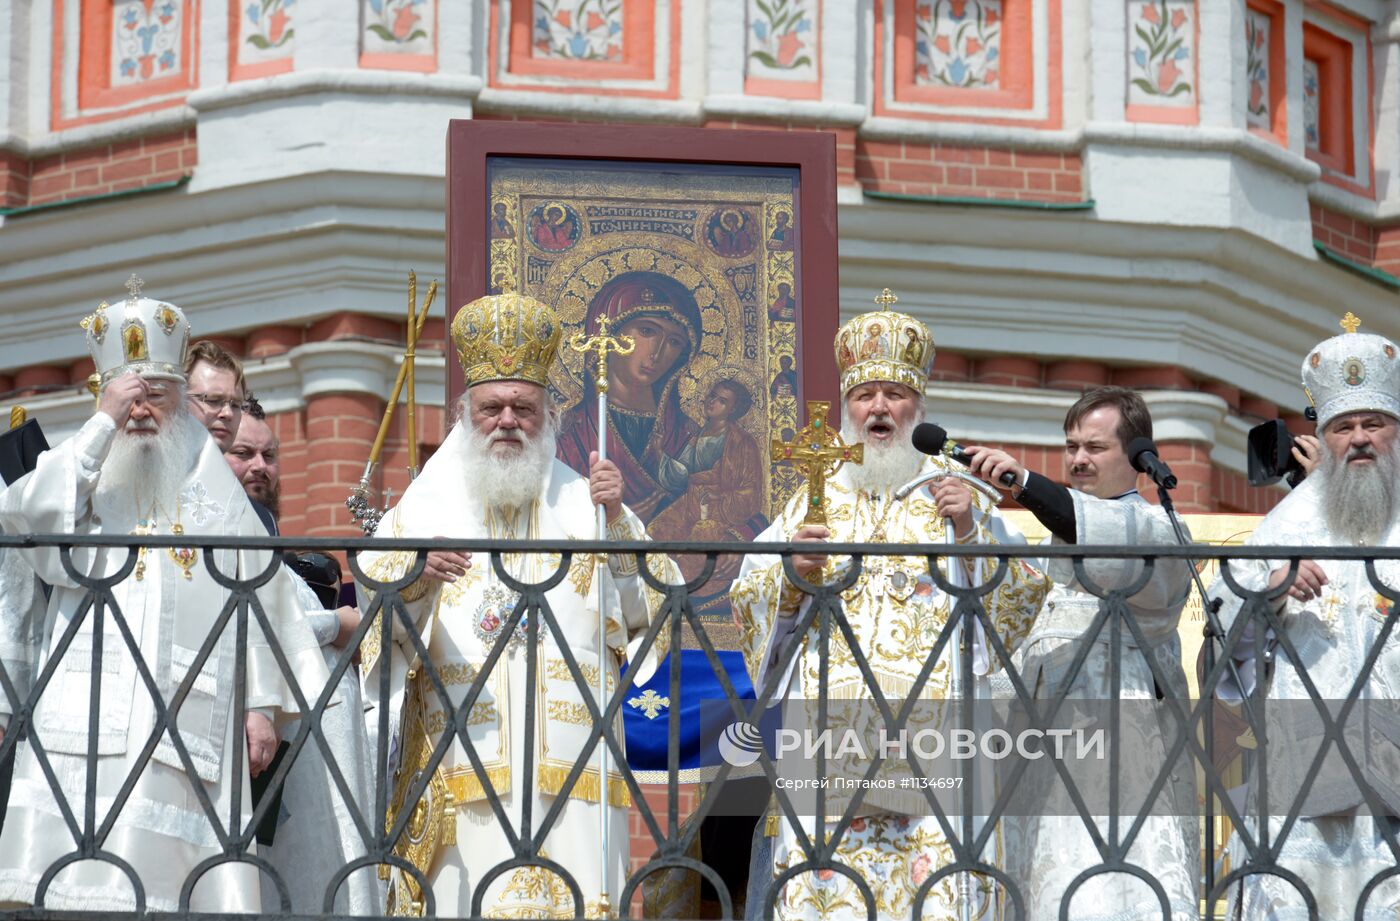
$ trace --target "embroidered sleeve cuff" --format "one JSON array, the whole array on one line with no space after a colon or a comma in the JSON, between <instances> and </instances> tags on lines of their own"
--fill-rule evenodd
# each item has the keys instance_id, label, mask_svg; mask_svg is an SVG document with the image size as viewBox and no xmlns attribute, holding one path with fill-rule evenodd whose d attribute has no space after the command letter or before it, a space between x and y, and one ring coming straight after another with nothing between
<instances>
[{"instance_id":1,"label":"embroidered sleeve cuff","mask_svg":"<svg viewBox=\"0 0 1400 921\"><path fill-rule=\"evenodd\" d=\"M631 511L625 508L616 520L607 525L606 538L611 541L635 541L648 539L644 527ZM609 572L616 577L635 576L639 570L635 553L613 553L608 556Z\"/></svg>"}]
</instances>

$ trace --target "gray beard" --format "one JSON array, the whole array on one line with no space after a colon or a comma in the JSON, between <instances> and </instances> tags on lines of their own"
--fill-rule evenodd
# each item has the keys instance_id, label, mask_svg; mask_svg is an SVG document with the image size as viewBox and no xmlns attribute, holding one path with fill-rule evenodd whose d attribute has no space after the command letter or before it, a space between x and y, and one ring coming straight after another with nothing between
<instances>
[{"instance_id":1,"label":"gray beard","mask_svg":"<svg viewBox=\"0 0 1400 921\"><path fill-rule=\"evenodd\" d=\"M1381 541L1395 523L1396 508L1394 490L1400 482L1400 455L1394 450L1377 454L1374 464L1353 467L1324 449L1322 463L1314 475L1319 476L1323 503L1322 512L1329 531L1350 543L1373 546Z\"/></svg>"},{"instance_id":2,"label":"gray beard","mask_svg":"<svg viewBox=\"0 0 1400 921\"><path fill-rule=\"evenodd\" d=\"M861 432L856 432L843 405L841 436L846 443L864 442L863 462L859 464L849 463L843 468L853 489L872 495L890 493L917 476L923 465L924 457L910 442L910 432L923 418L922 412L906 426L899 427L892 438L882 444L868 440L867 432L876 417L868 418Z\"/></svg>"},{"instance_id":3,"label":"gray beard","mask_svg":"<svg viewBox=\"0 0 1400 921\"><path fill-rule=\"evenodd\" d=\"M177 516L178 498L199 457L208 433L186 409L182 408L167 419L163 427L153 435L132 435L125 429L117 431L111 450L103 463L94 497L110 507L127 509L137 517L148 514L157 503L166 516Z\"/></svg>"},{"instance_id":4,"label":"gray beard","mask_svg":"<svg viewBox=\"0 0 1400 921\"><path fill-rule=\"evenodd\" d=\"M537 436L529 438L518 432L524 443L520 451L511 455L497 456L490 449L494 436L483 436L464 418L465 436L466 474L469 480L469 493L477 498L484 507L519 509L539 499L554 458L557 438L553 421L548 421Z\"/></svg>"}]
</instances>

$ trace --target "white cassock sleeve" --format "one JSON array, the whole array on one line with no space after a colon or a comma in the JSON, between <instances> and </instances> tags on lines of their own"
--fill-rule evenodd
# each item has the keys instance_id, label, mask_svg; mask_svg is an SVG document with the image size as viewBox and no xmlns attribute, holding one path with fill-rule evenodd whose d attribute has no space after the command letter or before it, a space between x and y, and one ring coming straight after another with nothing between
<instances>
[{"instance_id":1,"label":"white cassock sleeve","mask_svg":"<svg viewBox=\"0 0 1400 921\"><path fill-rule=\"evenodd\" d=\"M74 438L40 455L36 468L0 493L0 530L10 534L60 533L83 534L101 533L100 524L93 519L91 499L102 463L109 452L116 429L115 422L104 413L94 414ZM65 587L78 587L62 565L61 556L53 547L0 549L0 659L21 701L31 689L37 666L52 626L47 614L47 600L39 580ZM77 572L90 575L98 553L90 548L72 548L71 559ZM0 692L0 726L7 728L15 708L7 694Z\"/></svg>"},{"instance_id":2,"label":"white cassock sleeve","mask_svg":"<svg viewBox=\"0 0 1400 921\"><path fill-rule=\"evenodd\" d=\"M11 534L55 533L64 534L102 534L101 523L92 512L92 498L103 462L110 451L116 431L116 424L109 415L99 412L89 419L74 437L39 456L35 469L11 485L0 497L0 528ZM39 577L52 585L73 588L79 587L63 566L60 553L51 547L25 548L21 554ZM76 547L71 550L72 565L82 575L91 575L97 559L105 555L105 551ZM127 553L119 550L119 559L124 563Z\"/></svg>"}]
</instances>

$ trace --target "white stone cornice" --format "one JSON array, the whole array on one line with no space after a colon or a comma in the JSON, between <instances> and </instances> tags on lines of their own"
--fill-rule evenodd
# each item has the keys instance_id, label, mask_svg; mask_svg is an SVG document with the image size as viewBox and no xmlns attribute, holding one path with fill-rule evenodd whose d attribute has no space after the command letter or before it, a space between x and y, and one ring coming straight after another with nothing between
<instances>
[{"instance_id":1,"label":"white stone cornice","mask_svg":"<svg viewBox=\"0 0 1400 921\"><path fill-rule=\"evenodd\" d=\"M1321 175L1321 168L1311 161L1241 129L1199 126L1185 126L1112 122L1091 122L1083 129L1083 141L1088 144L1156 149L1223 152L1240 155L1270 167L1297 181L1310 183Z\"/></svg>"},{"instance_id":2,"label":"white stone cornice","mask_svg":"<svg viewBox=\"0 0 1400 921\"><path fill-rule=\"evenodd\" d=\"M475 107L481 111L531 115L562 116L573 118L604 120L623 119L633 122L647 122L699 124L703 121L703 108L697 100L671 100L529 90L516 90L485 86L477 97Z\"/></svg>"},{"instance_id":3,"label":"white stone cornice","mask_svg":"<svg viewBox=\"0 0 1400 921\"><path fill-rule=\"evenodd\" d=\"M470 101L480 93L483 85L481 78L472 75L426 74L391 71L374 71L318 69L292 72L227 84L191 93L187 101L191 109L201 113L271 99L281 100L304 95L329 93L374 96L395 95L456 98Z\"/></svg>"},{"instance_id":4,"label":"white stone cornice","mask_svg":"<svg viewBox=\"0 0 1400 921\"><path fill-rule=\"evenodd\" d=\"M1212 464L1242 475L1247 475L1247 444L1249 432L1258 422L1235 414L1227 414L1216 430L1216 440L1212 450Z\"/></svg>"},{"instance_id":5,"label":"white stone cornice","mask_svg":"<svg viewBox=\"0 0 1400 921\"><path fill-rule=\"evenodd\" d=\"M797 100L739 95L709 95L701 102L704 115L742 119L751 118L794 123L805 123L823 126L836 126L855 127L861 124L869 113L867 107L853 103L841 103L812 100Z\"/></svg>"},{"instance_id":6,"label":"white stone cornice","mask_svg":"<svg viewBox=\"0 0 1400 921\"><path fill-rule=\"evenodd\" d=\"M6 335L0 341L0 369L74 360L83 350L76 322L101 300L115 297L127 275L136 270L147 282L148 290L186 309L197 335L241 332L260 325L285 324L300 326L332 313L347 311L401 317L406 270L414 268L421 279L445 278L441 178L332 172L194 193L183 191L130 199L123 202L33 215L0 229L0 314L6 321Z\"/></svg>"},{"instance_id":7,"label":"white stone cornice","mask_svg":"<svg viewBox=\"0 0 1400 921\"><path fill-rule=\"evenodd\" d=\"M84 385L75 385L65 389L31 397L6 400L5 407L20 406L25 408L30 418L37 420L49 445L54 446L75 434L95 412L95 401Z\"/></svg>"},{"instance_id":8,"label":"white stone cornice","mask_svg":"<svg viewBox=\"0 0 1400 921\"><path fill-rule=\"evenodd\" d=\"M1308 195L1310 200L1340 214L1360 220L1367 223L1388 225L1400 220L1400 198L1393 197L1382 201L1376 201L1345 189L1319 180L1309 184Z\"/></svg>"},{"instance_id":9,"label":"white stone cornice","mask_svg":"<svg viewBox=\"0 0 1400 921\"><path fill-rule=\"evenodd\" d=\"M25 138L15 134L0 134L0 150L10 151L29 158L44 156L65 151L101 145L137 137L148 137L171 133L193 125L196 120L196 111L187 104L155 111L62 130L31 138Z\"/></svg>"},{"instance_id":10,"label":"white stone cornice","mask_svg":"<svg viewBox=\"0 0 1400 921\"><path fill-rule=\"evenodd\" d=\"M905 140L1053 152L1075 152L1083 146L1082 132L1073 130L1044 130L1025 127L942 121L927 121L879 116L871 116L860 125L860 136L874 140Z\"/></svg>"},{"instance_id":11,"label":"white stone cornice","mask_svg":"<svg viewBox=\"0 0 1400 921\"><path fill-rule=\"evenodd\" d=\"M1064 443L1063 422L1066 411L1079 395L1066 391L945 382L934 382L927 385L925 402L928 418L942 426L957 441L965 445L999 442L1058 447Z\"/></svg>"},{"instance_id":12,"label":"white stone cornice","mask_svg":"<svg viewBox=\"0 0 1400 921\"><path fill-rule=\"evenodd\" d=\"M291 350L285 357L298 376L302 401L324 394L339 393L367 394L388 400L403 356L402 349L387 345L354 341L337 341L308 343ZM446 361L441 353L424 353L416 356L416 393L426 398L419 401L429 405L443 405L446 383Z\"/></svg>"},{"instance_id":13,"label":"white stone cornice","mask_svg":"<svg viewBox=\"0 0 1400 921\"><path fill-rule=\"evenodd\" d=\"M1154 439L1159 442L1196 442L1213 445L1217 442L1222 424L1229 408L1222 398L1213 394L1189 391L1161 390L1144 390L1140 392L1152 415Z\"/></svg>"}]
</instances>

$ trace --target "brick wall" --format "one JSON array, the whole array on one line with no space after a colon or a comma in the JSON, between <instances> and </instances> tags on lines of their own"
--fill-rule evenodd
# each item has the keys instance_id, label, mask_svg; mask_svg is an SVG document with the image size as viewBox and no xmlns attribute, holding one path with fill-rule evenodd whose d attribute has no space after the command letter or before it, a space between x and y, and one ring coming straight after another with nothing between
<instances>
[{"instance_id":1,"label":"brick wall","mask_svg":"<svg viewBox=\"0 0 1400 921\"><path fill-rule=\"evenodd\" d=\"M197 141L193 127L170 134L122 141L25 160L13 154L0 154L0 207L18 207L47 204L96 195L131 190L176 180L192 173L197 161Z\"/></svg>"},{"instance_id":2,"label":"brick wall","mask_svg":"<svg viewBox=\"0 0 1400 921\"><path fill-rule=\"evenodd\" d=\"M1217 512L1266 515L1288 493L1272 487L1251 487L1246 476L1217 467L1212 470L1212 484Z\"/></svg>"},{"instance_id":3,"label":"brick wall","mask_svg":"<svg viewBox=\"0 0 1400 921\"><path fill-rule=\"evenodd\" d=\"M1081 159L1078 154L1037 153L931 144L908 141L878 141L858 139L855 146L855 172L857 180L868 189L883 192L924 195L1007 199L1049 202L1079 202L1085 197Z\"/></svg>"},{"instance_id":4,"label":"brick wall","mask_svg":"<svg viewBox=\"0 0 1400 921\"><path fill-rule=\"evenodd\" d=\"M1389 228L1377 228L1376 233L1376 244L1375 267L1390 274L1400 276L1400 228L1396 227Z\"/></svg>"},{"instance_id":5,"label":"brick wall","mask_svg":"<svg viewBox=\"0 0 1400 921\"><path fill-rule=\"evenodd\" d=\"M1314 239L1345 258L1370 266L1376 263L1377 250L1375 229L1369 225L1325 208L1315 203L1310 206Z\"/></svg>"},{"instance_id":6,"label":"brick wall","mask_svg":"<svg viewBox=\"0 0 1400 921\"><path fill-rule=\"evenodd\" d=\"M27 202L29 193L29 163L25 158L10 152L0 151L0 208L8 208L21 207Z\"/></svg>"},{"instance_id":7,"label":"brick wall","mask_svg":"<svg viewBox=\"0 0 1400 921\"><path fill-rule=\"evenodd\" d=\"M1160 458L1168 464L1179 481L1179 486L1171 493L1177 509L1182 514L1213 512L1217 510L1213 490L1213 470L1210 445L1191 442L1161 442L1158 446ZM1151 499L1155 499L1157 489L1145 489L1144 478L1140 476L1139 489Z\"/></svg>"},{"instance_id":8,"label":"brick wall","mask_svg":"<svg viewBox=\"0 0 1400 921\"><path fill-rule=\"evenodd\" d=\"M836 137L836 180L838 185L847 186L856 184L856 167L857 143L855 128L845 127L815 126L810 124L798 124L778 122L750 122L731 119L708 120L703 127L710 128L793 131L821 131L834 133Z\"/></svg>"}]
</instances>

